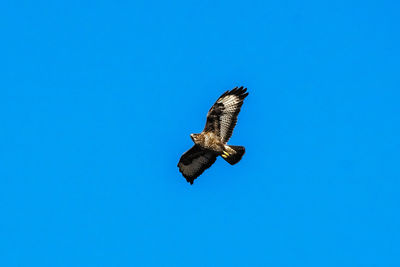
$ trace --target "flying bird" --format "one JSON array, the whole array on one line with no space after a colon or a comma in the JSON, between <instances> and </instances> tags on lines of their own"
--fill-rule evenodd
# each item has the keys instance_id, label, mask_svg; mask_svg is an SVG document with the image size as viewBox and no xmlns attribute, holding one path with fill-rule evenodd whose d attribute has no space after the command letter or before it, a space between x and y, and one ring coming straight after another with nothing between
<instances>
[{"instance_id":1,"label":"flying bird","mask_svg":"<svg viewBox=\"0 0 400 267\"><path fill-rule=\"evenodd\" d=\"M226 144L232 135L235 126L237 122L237 118L244 100L249 95L246 92L247 88L239 87L227 91L220 96L208 112L205 127L201 133L197 134L189 134L195 145L184 153L181 157L178 164L179 170L190 184L208 168L215 162L217 157L220 156L232 165L238 163L241 159L245 152L244 146L234 146Z\"/></svg>"}]
</instances>

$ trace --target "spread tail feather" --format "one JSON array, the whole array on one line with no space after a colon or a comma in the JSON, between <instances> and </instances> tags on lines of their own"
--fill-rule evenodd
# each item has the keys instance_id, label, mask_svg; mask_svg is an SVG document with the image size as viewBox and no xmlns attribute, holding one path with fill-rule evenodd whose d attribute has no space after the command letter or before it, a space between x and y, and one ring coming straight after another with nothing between
<instances>
[{"instance_id":1,"label":"spread tail feather","mask_svg":"<svg viewBox=\"0 0 400 267\"><path fill-rule=\"evenodd\" d=\"M228 146L227 145L228 149L224 150L222 155L221 155L226 161L232 165L236 164L237 163L240 161L245 152L245 148L242 146Z\"/></svg>"}]
</instances>

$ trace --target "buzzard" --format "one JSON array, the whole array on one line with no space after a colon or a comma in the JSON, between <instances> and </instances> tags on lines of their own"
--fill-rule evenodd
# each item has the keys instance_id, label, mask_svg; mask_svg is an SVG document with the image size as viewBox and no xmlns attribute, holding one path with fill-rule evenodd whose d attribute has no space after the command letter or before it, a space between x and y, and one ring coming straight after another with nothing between
<instances>
[{"instance_id":1,"label":"buzzard","mask_svg":"<svg viewBox=\"0 0 400 267\"><path fill-rule=\"evenodd\" d=\"M178 164L179 170L190 184L216 161L217 156L221 156L229 163L233 165L239 162L245 152L244 146L238 146L226 145L232 134L233 130L237 122L237 117L243 104L243 100L247 97L248 93L246 93L247 88L240 87L236 87L227 91L220 96L208 112L205 128L200 134L191 134L190 136L194 143L194 146L184 153L181 157Z\"/></svg>"}]
</instances>

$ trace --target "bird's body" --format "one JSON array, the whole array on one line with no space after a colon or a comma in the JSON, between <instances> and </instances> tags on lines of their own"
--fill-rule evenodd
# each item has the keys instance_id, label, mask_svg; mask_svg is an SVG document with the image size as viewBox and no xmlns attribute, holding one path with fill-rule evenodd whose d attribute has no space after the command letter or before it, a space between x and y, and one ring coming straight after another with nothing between
<instances>
[{"instance_id":1,"label":"bird's body","mask_svg":"<svg viewBox=\"0 0 400 267\"><path fill-rule=\"evenodd\" d=\"M199 134L191 134L192 139L194 143L205 149L208 149L217 152L222 153L224 148L224 144L219 136L217 136L214 132L208 131L210 132L203 132Z\"/></svg>"},{"instance_id":2,"label":"bird's body","mask_svg":"<svg viewBox=\"0 0 400 267\"><path fill-rule=\"evenodd\" d=\"M221 156L229 163L233 165L240 161L246 149L241 146L233 146L227 145L237 121L237 117L239 113L245 97L247 97L246 89L242 87L237 87L230 91L227 91L222 95L218 99L208 112L206 125L203 131L199 134L192 134L190 135L195 145L182 155L178 164L179 169L188 182L193 183L193 181L215 162L217 156Z\"/></svg>"}]
</instances>

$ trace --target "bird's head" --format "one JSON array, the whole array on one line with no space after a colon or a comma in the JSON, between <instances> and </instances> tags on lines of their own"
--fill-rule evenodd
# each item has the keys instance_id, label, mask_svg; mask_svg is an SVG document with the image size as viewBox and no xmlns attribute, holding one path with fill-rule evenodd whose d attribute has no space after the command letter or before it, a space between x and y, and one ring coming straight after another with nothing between
<instances>
[{"instance_id":1,"label":"bird's head","mask_svg":"<svg viewBox=\"0 0 400 267\"><path fill-rule=\"evenodd\" d=\"M194 143L195 141L195 144L198 139L198 135L200 134L192 134L194 133L190 134L190 136Z\"/></svg>"}]
</instances>

